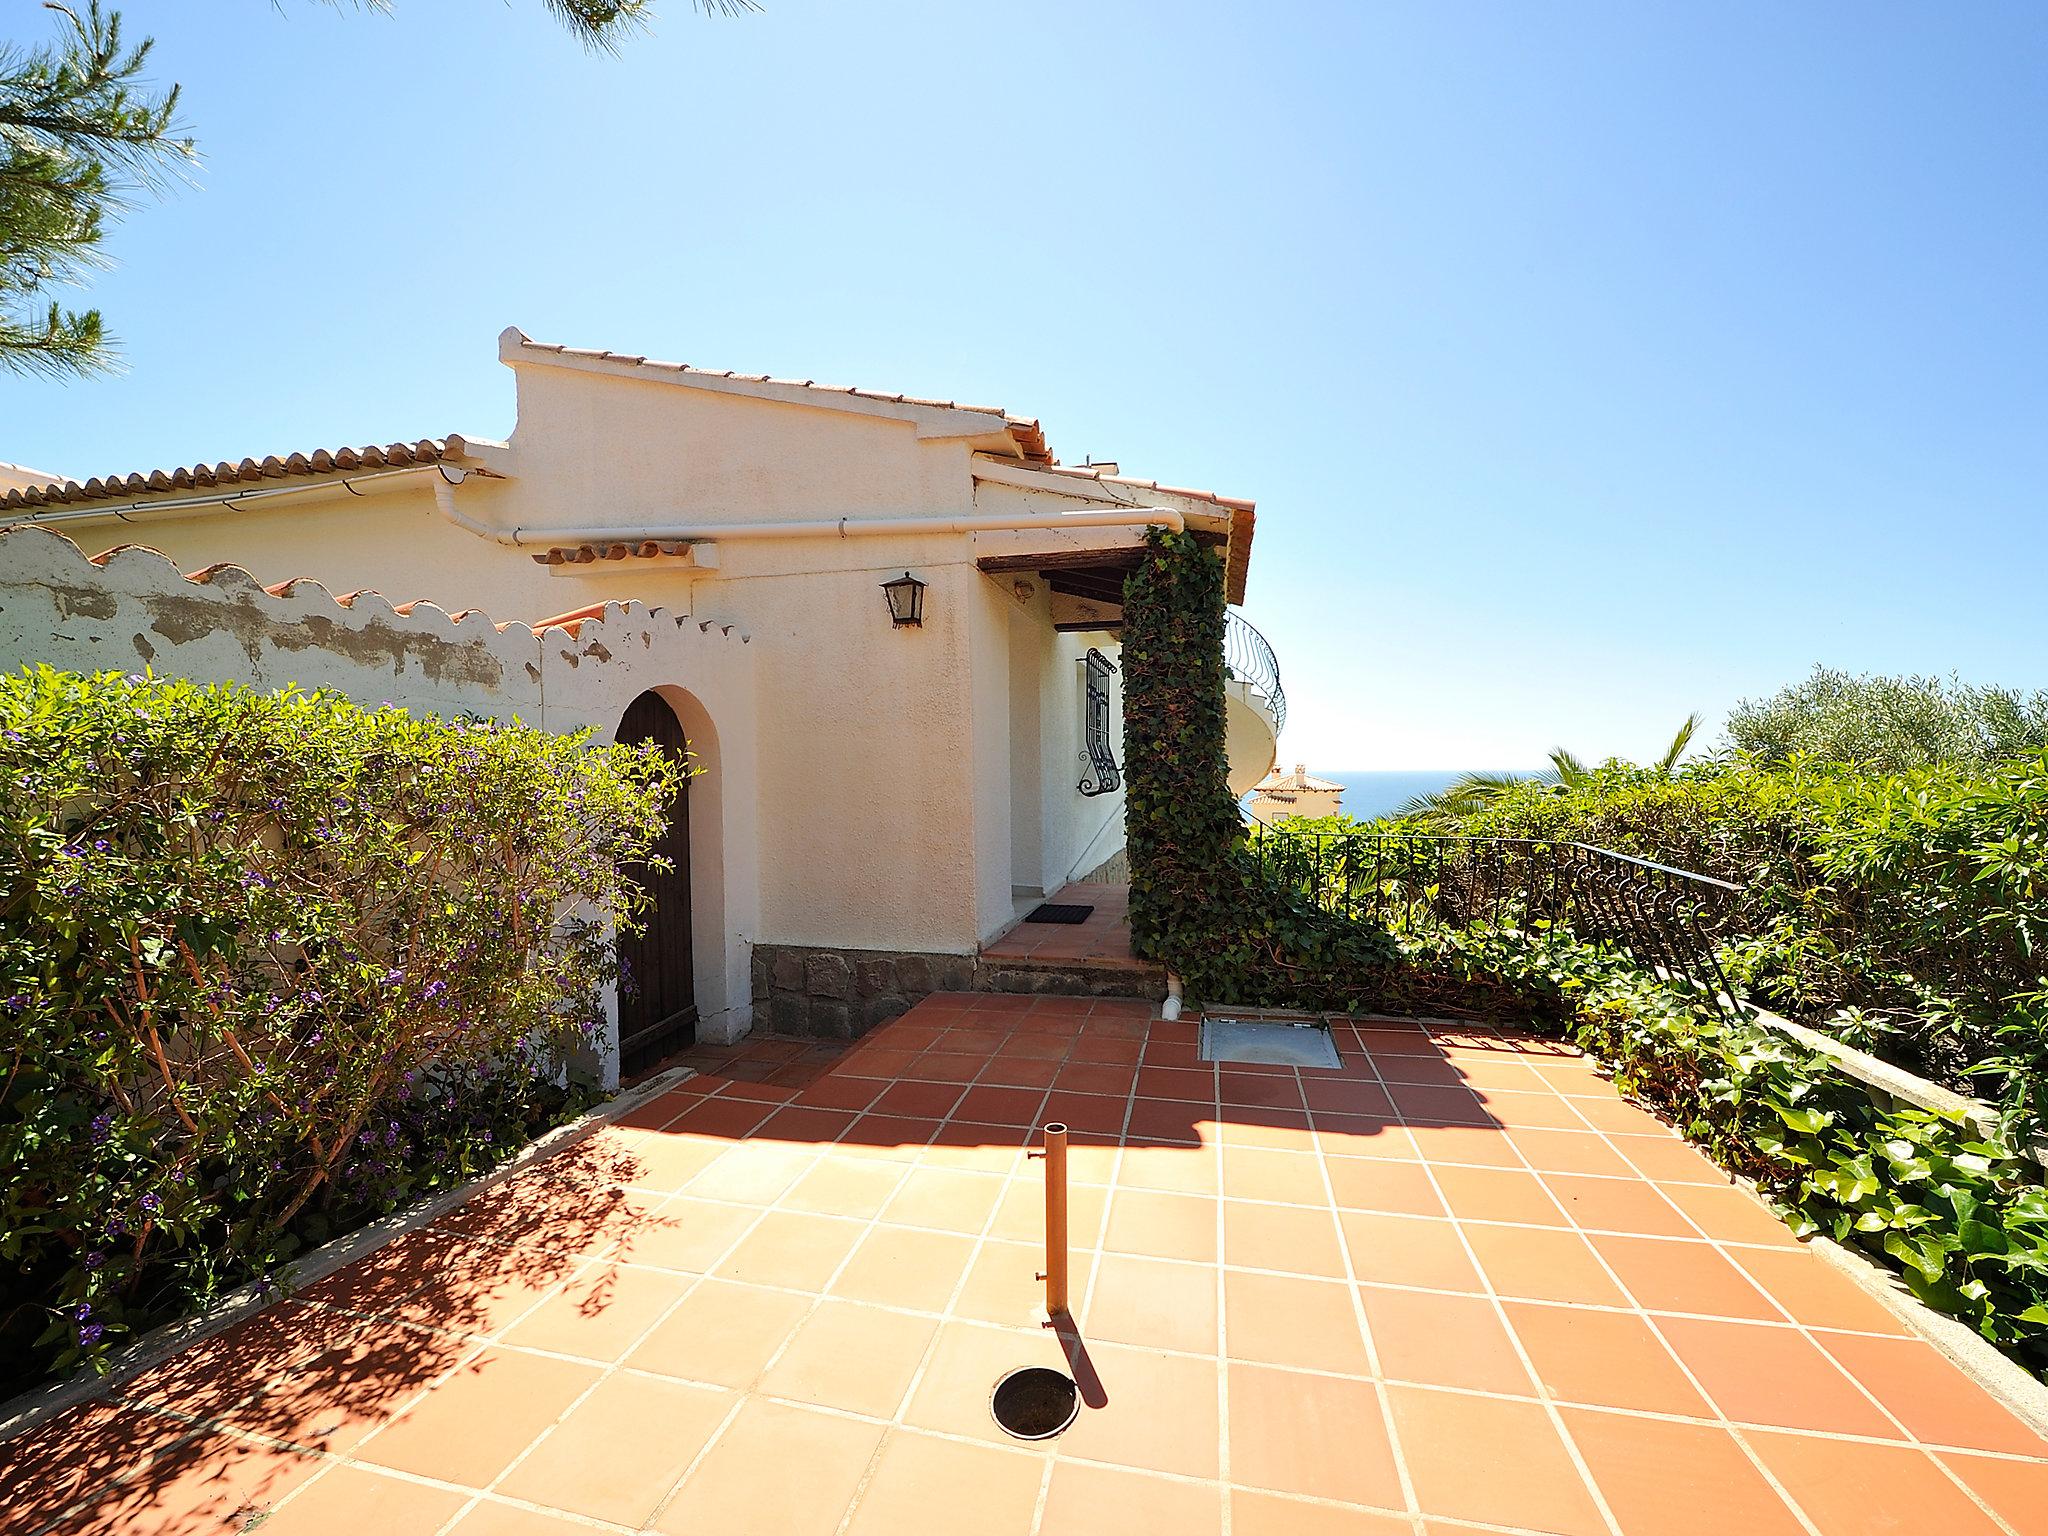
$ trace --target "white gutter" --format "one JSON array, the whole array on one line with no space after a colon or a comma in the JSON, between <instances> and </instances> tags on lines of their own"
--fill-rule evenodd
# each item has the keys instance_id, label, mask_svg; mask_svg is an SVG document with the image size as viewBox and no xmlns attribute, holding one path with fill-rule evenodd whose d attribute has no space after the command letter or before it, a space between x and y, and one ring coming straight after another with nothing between
<instances>
[{"instance_id":1,"label":"white gutter","mask_svg":"<svg viewBox=\"0 0 2048 1536\"><path fill-rule=\"evenodd\" d=\"M164 500L138 501L112 506L103 503L80 506L63 506L56 511L23 513L0 520L0 527L39 526L97 519L133 521L129 514L173 513L190 509L246 502L334 489L337 484L353 493L359 484L444 470L439 462L351 475L323 474L309 482ZM449 483L444 472L438 489L446 489ZM471 471L457 471L458 481Z\"/></svg>"},{"instance_id":2,"label":"white gutter","mask_svg":"<svg viewBox=\"0 0 2048 1536\"><path fill-rule=\"evenodd\" d=\"M684 522L610 527L495 528L466 515L456 507L452 483L445 478L433 488L440 515L468 532L506 546L635 544L654 542L941 534L1081 528L1161 526L1177 532L1186 528L1183 514L1165 507L1062 514L1014 514L889 518L842 517L837 519L713 524Z\"/></svg>"}]
</instances>

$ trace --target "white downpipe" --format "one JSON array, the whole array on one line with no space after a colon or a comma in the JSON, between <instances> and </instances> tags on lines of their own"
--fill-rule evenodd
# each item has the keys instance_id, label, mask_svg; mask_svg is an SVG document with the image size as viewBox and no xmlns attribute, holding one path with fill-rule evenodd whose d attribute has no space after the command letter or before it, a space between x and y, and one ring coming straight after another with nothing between
<instances>
[{"instance_id":1,"label":"white downpipe","mask_svg":"<svg viewBox=\"0 0 2048 1536\"><path fill-rule=\"evenodd\" d=\"M613 527L493 528L457 510L452 485L445 477L433 488L439 513L466 531L510 547L575 544L633 544L652 542L941 534L1071 528L1161 526L1177 532L1185 528L1183 514L1163 507L1064 514L1006 514L867 519L855 518L716 524L683 522Z\"/></svg>"},{"instance_id":2,"label":"white downpipe","mask_svg":"<svg viewBox=\"0 0 2048 1536\"><path fill-rule=\"evenodd\" d=\"M1161 1019L1168 1021L1178 1020L1181 1014L1183 1000L1182 983L1177 973L1170 970L1167 973L1167 994L1161 1006Z\"/></svg>"}]
</instances>

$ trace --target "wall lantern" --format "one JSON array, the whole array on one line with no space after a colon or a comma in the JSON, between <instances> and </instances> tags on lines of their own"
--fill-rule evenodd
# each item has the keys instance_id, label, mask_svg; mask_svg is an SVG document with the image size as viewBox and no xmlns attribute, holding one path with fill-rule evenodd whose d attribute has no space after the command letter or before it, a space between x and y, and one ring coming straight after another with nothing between
<instances>
[{"instance_id":1,"label":"wall lantern","mask_svg":"<svg viewBox=\"0 0 2048 1536\"><path fill-rule=\"evenodd\" d=\"M881 584L887 599L893 624L898 627L921 626L924 595L927 583L912 576L906 571L902 577Z\"/></svg>"}]
</instances>

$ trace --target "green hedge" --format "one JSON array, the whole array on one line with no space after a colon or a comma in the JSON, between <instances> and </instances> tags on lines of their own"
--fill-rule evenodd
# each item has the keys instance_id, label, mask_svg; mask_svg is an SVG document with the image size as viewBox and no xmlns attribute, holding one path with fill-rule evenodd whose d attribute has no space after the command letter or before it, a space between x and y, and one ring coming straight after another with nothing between
<instances>
[{"instance_id":1,"label":"green hedge","mask_svg":"<svg viewBox=\"0 0 2048 1536\"><path fill-rule=\"evenodd\" d=\"M1731 926L1730 968L1751 997L1784 1013L1819 1021L1853 1043L1964 1092L2001 1100L2016 1117L2048 1126L2048 755L1984 767L1920 769L1894 775L1799 761L1773 769L1735 760L1698 765L1669 778L1612 764L1581 789L1526 785L1455 821L1456 830L1478 835L1577 839L1734 881L1746 889Z\"/></svg>"},{"instance_id":2,"label":"green hedge","mask_svg":"<svg viewBox=\"0 0 2048 1536\"><path fill-rule=\"evenodd\" d=\"M647 748L603 748L514 726L416 719L396 708L367 712L339 698L42 670L0 681L0 1049L0 1379L19 1381L100 1357L120 1334L146 1328L433 1184L466 1177L570 1105L565 1063L598 1029L600 993L614 966L607 925L631 919L640 899L622 866L646 853L677 770Z\"/></svg>"}]
</instances>

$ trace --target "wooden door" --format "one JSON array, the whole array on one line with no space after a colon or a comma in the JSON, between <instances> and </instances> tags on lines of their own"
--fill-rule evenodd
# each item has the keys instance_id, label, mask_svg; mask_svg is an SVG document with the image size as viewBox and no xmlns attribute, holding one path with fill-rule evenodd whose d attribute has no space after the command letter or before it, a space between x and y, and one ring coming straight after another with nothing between
<instances>
[{"instance_id":1,"label":"wooden door","mask_svg":"<svg viewBox=\"0 0 2048 1536\"><path fill-rule=\"evenodd\" d=\"M622 1079L642 1076L694 1042L697 1013L694 990L687 783L670 808L668 821L653 850L670 862L666 870L637 865L628 873L651 897L643 933L620 939L619 1029ZM680 763L685 759L686 745L682 727L670 705L656 693L646 692L629 704L617 735L621 743L653 742Z\"/></svg>"}]
</instances>

